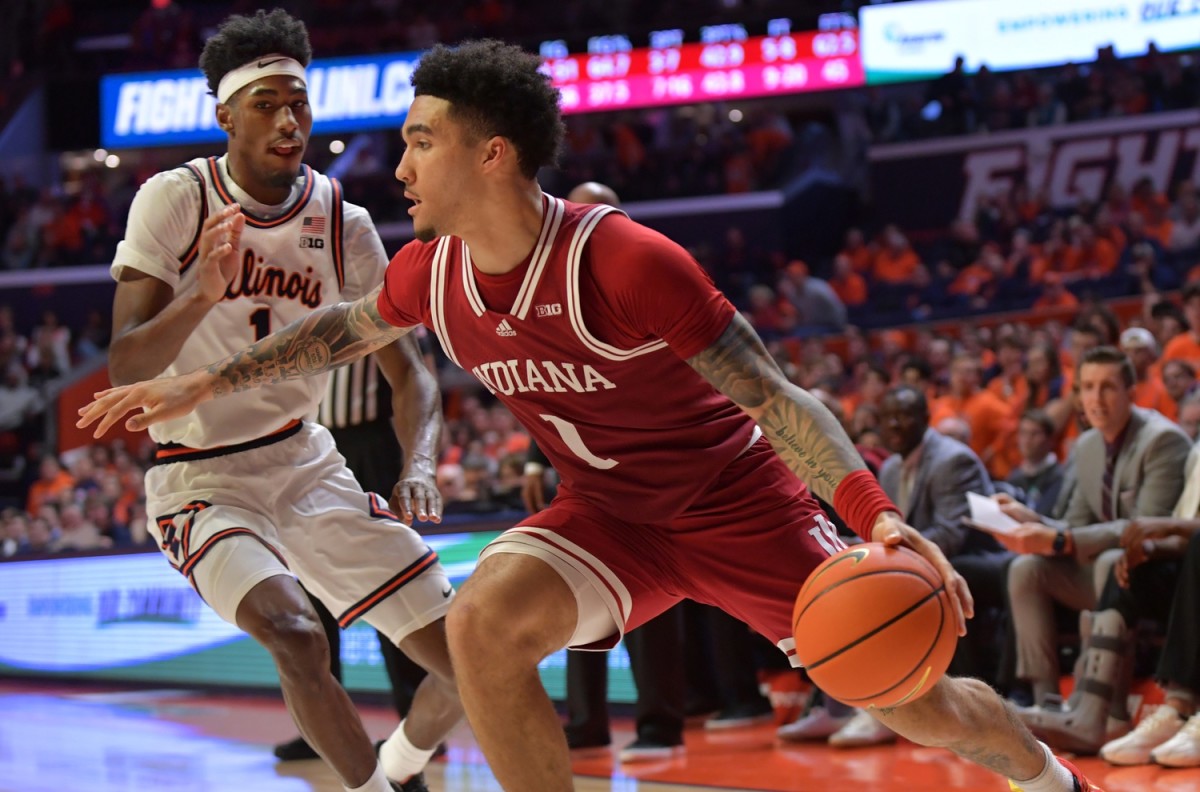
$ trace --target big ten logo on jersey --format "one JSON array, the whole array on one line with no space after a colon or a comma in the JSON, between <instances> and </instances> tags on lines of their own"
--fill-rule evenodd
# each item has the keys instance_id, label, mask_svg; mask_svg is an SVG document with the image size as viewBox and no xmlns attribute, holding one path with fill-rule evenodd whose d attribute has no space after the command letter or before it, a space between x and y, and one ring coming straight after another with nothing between
<instances>
[{"instance_id":1,"label":"big ten logo on jersey","mask_svg":"<svg viewBox=\"0 0 1200 792\"><path fill-rule=\"evenodd\" d=\"M562 307L560 303L555 303L553 304L539 304L535 306L536 316L540 317L557 316L562 314Z\"/></svg>"},{"instance_id":2,"label":"big ten logo on jersey","mask_svg":"<svg viewBox=\"0 0 1200 792\"><path fill-rule=\"evenodd\" d=\"M322 216L306 216L302 220L299 244L299 248L323 249L325 245L324 237L326 226L326 218Z\"/></svg>"}]
</instances>

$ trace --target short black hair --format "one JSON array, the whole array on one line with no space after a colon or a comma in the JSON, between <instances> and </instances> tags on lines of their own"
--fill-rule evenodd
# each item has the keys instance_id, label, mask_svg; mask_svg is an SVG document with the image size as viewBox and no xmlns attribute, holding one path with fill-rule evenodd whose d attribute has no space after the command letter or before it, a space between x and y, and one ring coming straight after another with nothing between
<instances>
[{"instance_id":1,"label":"short black hair","mask_svg":"<svg viewBox=\"0 0 1200 792\"><path fill-rule=\"evenodd\" d=\"M1092 335L1103 344L1105 340L1104 337L1104 331L1090 322L1088 318L1084 317L1079 317L1071 326L1071 331Z\"/></svg>"},{"instance_id":2,"label":"short black hair","mask_svg":"<svg viewBox=\"0 0 1200 792\"><path fill-rule=\"evenodd\" d=\"M1080 380L1078 373L1085 364L1097 364L1118 365L1121 371L1122 379L1126 387L1132 388L1136 383L1136 372L1130 359L1122 350L1113 346L1105 345L1092 348L1085 352L1078 365L1076 381Z\"/></svg>"},{"instance_id":3,"label":"short black hair","mask_svg":"<svg viewBox=\"0 0 1200 792\"><path fill-rule=\"evenodd\" d=\"M1186 304L1189 301L1194 298L1200 297L1200 281L1192 281L1184 286L1181 293L1182 302Z\"/></svg>"},{"instance_id":4,"label":"short black hair","mask_svg":"<svg viewBox=\"0 0 1200 792\"><path fill-rule=\"evenodd\" d=\"M1053 437L1056 432L1056 425L1053 419L1044 409L1038 408L1031 408L1024 411L1020 418L1021 421L1028 421L1036 425L1049 437Z\"/></svg>"},{"instance_id":5,"label":"short black hair","mask_svg":"<svg viewBox=\"0 0 1200 792\"><path fill-rule=\"evenodd\" d=\"M1172 318L1176 320L1182 325L1186 327L1188 324L1184 314L1178 305L1170 301L1164 300L1153 304L1150 314L1153 319Z\"/></svg>"},{"instance_id":6,"label":"short black hair","mask_svg":"<svg viewBox=\"0 0 1200 792\"><path fill-rule=\"evenodd\" d=\"M260 9L252 16L232 15L221 24L216 34L206 42L199 59L199 67L204 74L211 93L215 96L221 79L229 72L263 55L278 53L292 58L307 67L313 56L306 25L282 9L277 8L269 12Z\"/></svg>"},{"instance_id":7,"label":"short black hair","mask_svg":"<svg viewBox=\"0 0 1200 792\"><path fill-rule=\"evenodd\" d=\"M522 175L533 179L540 168L556 164L564 133L558 94L549 77L540 71L541 60L518 47L494 40L466 41L454 48L439 44L422 56L412 76L414 96L429 95L449 102L451 116L480 138L499 136L507 138L515 146Z\"/></svg>"},{"instance_id":8,"label":"short black hair","mask_svg":"<svg viewBox=\"0 0 1200 792\"><path fill-rule=\"evenodd\" d=\"M925 358L917 356L911 356L906 358L901 368L902 373L911 369L917 371L919 377L923 380L931 380L933 377L933 371L931 365Z\"/></svg>"}]
</instances>

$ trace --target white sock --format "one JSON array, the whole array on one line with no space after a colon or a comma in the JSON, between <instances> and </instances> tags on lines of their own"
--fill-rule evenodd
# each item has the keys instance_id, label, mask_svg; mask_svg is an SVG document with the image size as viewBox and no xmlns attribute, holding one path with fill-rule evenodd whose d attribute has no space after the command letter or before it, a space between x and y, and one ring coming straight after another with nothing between
<instances>
[{"instance_id":1,"label":"white sock","mask_svg":"<svg viewBox=\"0 0 1200 792\"><path fill-rule=\"evenodd\" d=\"M354 788L344 787L348 792L393 792L393 789L381 765L377 763L374 771L370 778L362 785Z\"/></svg>"},{"instance_id":2,"label":"white sock","mask_svg":"<svg viewBox=\"0 0 1200 792\"><path fill-rule=\"evenodd\" d=\"M1074 781L1070 772L1055 757L1051 750L1044 743L1038 742L1046 756L1046 764L1041 772L1035 778L1025 781L1013 780L1020 792L1074 792Z\"/></svg>"},{"instance_id":3,"label":"white sock","mask_svg":"<svg viewBox=\"0 0 1200 792\"><path fill-rule=\"evenodd\" d=\"M436 747L426 750L418 748L410 742L404 731L406 721L402 721L392 734L381 746L379 752L381 764L388 778L398 781L404 781L423 770L435 751Z\"/></svg>"}]
</instances>

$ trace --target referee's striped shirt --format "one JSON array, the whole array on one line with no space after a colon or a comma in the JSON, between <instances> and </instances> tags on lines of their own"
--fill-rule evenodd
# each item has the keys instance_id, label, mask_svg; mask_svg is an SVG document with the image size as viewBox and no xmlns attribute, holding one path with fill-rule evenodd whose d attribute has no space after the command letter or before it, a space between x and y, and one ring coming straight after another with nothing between
<instances>
[{"instance_id":1,"label":"referee's striped shirt","mask_svg":"<svg viewBox=\"0 0 1200 792\"><path fill-rule=\"evenodd\" d=\"M321 424L330 429L342 429L389 418L392 412L391 389L379 370L373 354L334 370L329 380L328 390L319 407L318 419Z\"/></svg>"}]
</instances>

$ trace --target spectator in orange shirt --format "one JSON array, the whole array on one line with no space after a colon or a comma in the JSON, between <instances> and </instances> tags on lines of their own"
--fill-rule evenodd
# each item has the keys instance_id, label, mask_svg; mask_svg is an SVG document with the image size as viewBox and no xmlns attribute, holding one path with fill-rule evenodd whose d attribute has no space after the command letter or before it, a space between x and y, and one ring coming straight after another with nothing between
<instances>
[{"instance_id":1,"label":"spectator in orange shirt","mask_svg":"<svg viewBox=\"0 0 1200 792\"><path fill-rule=\"evenodd\" d=\"M1165 249L1170 248L1174 229L1174 224L1169 214L1169 205L1164 201L1160 203L1156 202L1150 205L1144 217L1145 233L1156 241Z\"/></svg>"},{"instance_id":2,"label":"spectator in orange shirt","mask_svg":"<svg viewBox=\"0 0 1200 792\"><path fill-rule=\"evenodd\" d=\"M1052 272L1061 275L1067 282L1080 278L1081 262L1081 255L1068 222L1060 220L1054 224L1043 246L1043 250L1047 268L1046 275ZM1070 223L1083 222L1078 217L1072 217Z\"/></svg>"},{"instance_id":3,"label":"spectator in orange shirt","mask_svg":"<svg viewBox=\"0 0 1200 792\"><path fill-rule=\"evenodd\" d=\"M1124 250L1127 245L1127 236L1120 226L1114 221L1112 212L1107 205L1102 205L1094 218L1093 225L1097 237L1105 239L1111 243L1115 249L1119 251Z\"/></svg>"},{"instance_id":4,"label":"spectator in orange shirt","mask_svg":"<svg viewBox=\"0 0 1200 792\"><path fill-rule=\"evenodd\" d=\"M846 425L853 426L856 415L861 408L868 408L877 412L890 383L890 375L888 371L878 364L870 363L859 373L858 381L851 392L840 401Z\"/></svg>"},{"instance_id":5,"label":"spectator in orange shirt","mask_svg":"<svg viewBox=\"0 0 1200 792\"><path fill-rule=\"evenodd\" d=\"M1073 227L1073 240L1079 252L1079 267L1085 278L1095 279L1114 274L1118 263L1119 253L1113 244L1106 239L1098 237L1091 225L1081 221Z\"/></svg>"},{"instance_id":6,"label":"spectator in orange shirt","mask_svg":"<svg viewBox=\"0 0 1200 792\"><path fill-rule=\"evenodd\" d=\"M1010 405L1014 415L1020 415L1025 411L1029 397L1029 385L1025 372L1025 357L1026 345L1013 331L1000 337L996 347L997 362L993 376L987 385L987 389Z\"/></svg>"},{"instance_id":7,"label":"spectator in orange shirt","mask_svg":"<svg viewBox=\"0 0 1200 792\"><path fill-rule=\"evenodd\" d=\"M1077 298L1065 287L1062 276L1058 272L1050 271L1043 275L1043 292L1032 305L1033 310L1045 310L1077 307L1079 303Z\"/></svg>"},{"instance_id":8,"label":"spectator in orange shirt","mask_svg":"<svg viewBox=\"0 0 1200 792\"><path fill-rule=\"evenodd\" d=\"M1141 327L1130 327L1120 335L1120 348L1130 359L1134 366L1136 376L1136 380L1133 390L1133 400L1137 406L1155 410L1171 420L1177 420L1178 412L1177 405L1168 395L1162 381L1153 374L1153 366L1158 357L1158 345L1153 335L1148 329Z\"/></svg>"},{"instance_id":9,"label":"spectator in orange shirt","mask_svg":"<svg viewBox=\"0 0 1200 792\"><path fill-rule=\"evenodd\" d=\"M981 388L982 371L979 361L972 356L960 354L953 359L950 372L949 393L935 401L930 411L930 424L936 426L945 418L957 416L965 418L971 429L971 447L988 468L994 479L1006 478L1013 463L1004 449L1011 444L1016 422L1014 412L1010 406L995 394Z\"/></svg>"},{"instance_id":10,"label":"spectator in orange shirt","mask_svg":"<svg viewBox=\"0 0 1200 792\"><path fill-rule=\"evenodd\" d=\"M1169 203L1167 197L1162 193L1157 191L1152 178L1148 176L1143 176L1134 185L1131 191L1129 202L1129 212L1141 214L1144 219L1148 219L1153 209L1159 205L1169 209Z\"/></svg>"},{"instance_id":11,"label":"spectator in orange shirt","mask_svg":"<svg viewBox=\"0 0 1200 792\"><path fill-rule=\"evenodd\" d=\"M1189 363L1193 369L1200 369L1200 281L1186 284L1182 292L1183 302L1183 312L1189 326L1187 331L1174 337L1166 344L1162 358L1164 362L1175 360L1181 360Z\"/></svg>"},{"instance_id":12,"label":"spectator in orange shirt","mask_svg":"<svg viewBox=\"0 0 1200 792\"><path fill-rule=\"evenodd\" d=\"M961 298L973 308L980 309L985 308L993 295L999 268L1003 268L1003 260L998 247L993 243L988 243L982 250L978 258L960 271L947 288L948 293Z\"/></svg>"},{"instance_id":13,"label":"spectator in orange shirt","mask_svg":"<svg viewBox=\"0 0 1200 792\"><path fill-rule=\"evenodd\" d=\"M874 253L866 242L862 230L856 227L851 227L846 231L844 245L840 253L849 259L853 271L861 275L867 275L871 274L874 257Z\"/></svg>"},{"instance_id":14,"label":"spectator in orange shirt","mask_svg":"<svg viewBox=\"0 0 1200 792\"><path fill-rule=\"evenodd\" d=\"M855 269L851 259L846 253L840 253L834 258L833 276L829 279L829 284L842 302L849 309L859 307L866 304L869 295L866 280Z\"/></svg>"},{"instance_id":15,"label":"spectator in orange shirt","mask_svg":"<svg viewBox=\"0 0 1200 792\"><path fill-rule=\"evenodd\" d=\"M47 454L41 460L39 470L39 478L31 484L28 492L26 510L30 515L37 516L44 505L51 504L59 497L65 493L70 493L73 489L75 483L73 478L62 466L55 455Z\"/></svg>"},{"instance_id":16,"label":"spectator in orange shirt","mask_svg":"<svg viewBox=\"0 0 1200 792\"><path fill-rule=\"evenodd\" d=\"M884 245L874 259L873 270L874 281L892 285L902 285L910 283L920 263L920 259L912 249L907 239L896 225L888 225L884 230Z\"/></svg>"}]
</instances>

